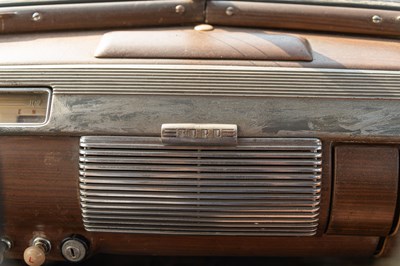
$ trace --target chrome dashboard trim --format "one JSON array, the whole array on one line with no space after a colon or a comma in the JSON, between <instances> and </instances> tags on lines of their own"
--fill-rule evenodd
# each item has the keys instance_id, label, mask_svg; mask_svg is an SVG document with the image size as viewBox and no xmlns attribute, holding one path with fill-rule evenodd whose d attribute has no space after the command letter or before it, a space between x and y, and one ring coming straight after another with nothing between
<instances>
[{"instance_id":1,"label":"chrome dashboard trim","mask_svg":"<svg viewBox=\"0 0 400 266\"><path fill-rule=\"evenodd\" d=\"M219 124L211 124L189 123L175 123L171 124L163 124L161 127L161 139L162 143L166 144L183 145L236 145L237 143L238 130L237 125Z\"/></svg>"},{"instance_id":2,"label":"chrome dashboard trim","mask_svg":"<svg viewBox=\"0 0 400 266\"><path fill-rule=\"evenodd\" d=\"M35 84L52 87L55 94L82 94L139 95L214 96L259 97L279 97L332 98L363 99L400 99L400 72L395 71L333 69L261 67L232 66L156 65L98 65L94 65L6 66L0 66L0 84L6 84L10 80L12 85Z\"/></svg>"},{"instance_id":3,"label":"chrome dashboard trim","mask_svg":"<svg viewBox=\"0 0 400 266\"><path fill-rule=\"evenodd\" d=\"M297 236L312 236L316 234L319 222L319 208L321 193L322 144L320 140L308 138L239 138L237 146L183 146L163 145L158 137L85 136L80 138L80 194L83 222L87 231L102 232L119 232L149 234L224 235Z\"/></svg>"},{"instance_id":4,"label":"chrome dashboard trim","mask_svg":"<svg viewBox=\"0 0 400 266\"><path fill-rule=\"evenodd\" d=\"M393 71L262 67L187 65L123 65L95 64L91 65L46 65L0 66L0 87L22 87L35 86L53 88L52 110L48 124L38 127L0 128L1 134L47 134L82 135L95 132L99 134L136 135L159 136L161 124L188 122L198 123L237 124L240 128L239 136L254 137L283 137L290 136L317 137L332 136L373 137L400 139L400 71Z\"/></svg>"}]
</instances>

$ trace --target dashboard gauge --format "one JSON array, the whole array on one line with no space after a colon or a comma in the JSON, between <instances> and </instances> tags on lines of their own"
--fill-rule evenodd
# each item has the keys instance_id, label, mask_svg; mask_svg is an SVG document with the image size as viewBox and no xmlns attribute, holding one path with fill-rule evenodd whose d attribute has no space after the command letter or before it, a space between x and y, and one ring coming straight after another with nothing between
<instances>
[{"instance_id":1,"label":"dashboard gauge","mask_svg":"<svg viewBox=\"0 0 400 266\"><path fill-rule=\"evenodd\" d=\"M0 89L0 126L8 125L29 124L42 124L47 121L51 90L44 88L36 88L32 89L22 88L20 89L16 88L12 89L6 88L4 89Z\"/></svg>"}]
</instances>

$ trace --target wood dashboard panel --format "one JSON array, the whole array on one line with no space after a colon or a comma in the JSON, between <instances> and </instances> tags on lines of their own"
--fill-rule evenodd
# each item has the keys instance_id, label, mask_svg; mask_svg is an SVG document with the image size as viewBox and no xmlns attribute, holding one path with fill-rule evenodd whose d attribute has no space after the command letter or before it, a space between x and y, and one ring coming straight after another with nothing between
<instances>
[{"instance_id":1,"label":"wood dashboard panel","mask_svg":"<svg viewBox=\"0 0 400 266\"><path fill-rule=\"evenodd\" d=\"M91 242L91 252L120 253L143 255L183 255L304 256L372 256L382 244L383 239L377 236L326 235L329 220L332 177L332 141L398 145L398 96L378 81L376 85L377 96L366 96L356 99L359 95L342 98L337 94L328 99L313 98L308 95L289 99L285 97L269 98L268 94L260 97L236 97L213 98L208 95L194 95L190 96L162 95L151 97L134 92L130 96L122 89L115 94L115 86L103 83L99 74L100 82L92 84L93 94L86 94L92 80L72 74L73 78L64 81L55 73L60 71L65 79L75 67L62 69L61 65L76 66L74 71L94 76L90 69L96 65L100 69L119 64L135 66L142 64L157 66L168 64L184 68L189 65L205 67L212 65L279 67L293 67L316 68L400 70L400 43L394 40L364 37L285 32L306 39L312 47L313 62L299 62L236 60L113 59L94 58L94 52L101 38L107 31L89 31L83 32L48 33L0 36L1 86L48 86L54 89L52 121L42 128L2 128L0 140L0 173L2 222L4 226L4 234L14 241L15 246L7 256L19 259L32 238L37 235L49 238L54 245L48 259L61 260L60 243L64 238L73 234L81 234ZM133 235L86 232L83 227L79 202L78 176L79 134L157 135L161 124L173 117L179 121L201 122L212 120L227 121L228 115L234 124L240 119L241 134L260 137L271 136L309 136L322 138L325 152L323 156L324 171L323 175L320 223L317 237L309 238L267 237L234 237ZM255 30L221 27L221 31L260 32ZM101 94L101 86L109 90L110 95ZM270 34L280 34L282 31L261 31ZM54 71L54 80L45 75ZM379 98L389 93L389 101ZM147 123L151 117L156 123ZM383 217L387 226L389 217ZM93 109L89 117L88 106ZM70 83L83 81L76 86ZM115 102L121 110L116 111ZM158 112L154 110L153 106L158 106ZM4 136L21 134L26 136ZM304 119L299 120L300 112ZM228 110L225 114L221 109Z\"/></svg>"},{"instance_id":2,"label":"wood dashboard panel","mask_svg":"<svg viewBox=\"0 0 400 266\"><path fill-rule=\"evenodd\" d=\"M72 234L80 234L86 237L91 243L91 250L92 254L99 252L136 254L141 255L228 255L301 256L325 256L329 255L358 256L371 256L375 252L379 242L379 237L346 236L328 236L323 234L329 202L329 151L324 158L326 164L323 185L324 197L321 201L321 226L319 236L302 238L294 237L237 237L189 236L169 236L101 233L91 233L84 231L82 223L78 195L78 171L79 137L1 136L0 141L0 173L2 185L2 196L4 208L4 223L5 235L14 240L15 247L7 255L12 258L21 258L22 252L28 245L33 236L46 236L54 245L48 259L62 260L60 252L60 243L66 237ZM328 141L325 148L329 149L330 145Z\"/></svg>"},{"instance_id":3,"label":"wood dashboard panel","mask_svg":"<svg viewBox=\"0 0 400 266\"><path fill-rule=\"evenodd\" d=\"M334 179L334 191L332 199L331 217L327 233L329 234L378 235L385 236L389 234L393 226L397 200L399 168L399 149L393 146L340 145L335 148Z\"/></svg>"}]
</instances>

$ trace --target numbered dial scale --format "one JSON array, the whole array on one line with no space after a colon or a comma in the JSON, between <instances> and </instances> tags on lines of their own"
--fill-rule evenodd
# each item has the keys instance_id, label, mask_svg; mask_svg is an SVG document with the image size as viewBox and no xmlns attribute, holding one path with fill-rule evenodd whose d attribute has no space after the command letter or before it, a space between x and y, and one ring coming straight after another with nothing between
<instances>
[{"instance_id":1,"label":"numbered dial scale","mask_svg":"<svg viewBox=\"0 0 400 266\"><path fill-rule=\"evenodd\" d=\"M51 92L50 89L44 88L0 88L0 126L15 125L38 124L42 124L47 123L51 96Z\"/></svg>"}]
</instances>

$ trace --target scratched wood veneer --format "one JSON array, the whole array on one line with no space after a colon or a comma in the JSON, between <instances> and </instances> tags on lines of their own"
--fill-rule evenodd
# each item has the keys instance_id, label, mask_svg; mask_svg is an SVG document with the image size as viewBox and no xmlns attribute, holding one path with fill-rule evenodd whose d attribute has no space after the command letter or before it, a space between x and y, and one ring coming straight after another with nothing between
<instances>
[{"instance_id":1,"label":"scratched wood veneer","mask_svg":"<svg viewBox=\"0 0 400 266\"><path fill-rule=\"evenodd\" d=\"M84 230L82 222L79 201L78 177L79 137L1 136L0 141L0 170L4 226L5 234L14 241L15 246L7 255L11 258L21 258L23 251L28 245L34 235L46 236L53 243L53 248L48 258L52 260L61 260L60 243L66 237L72 234L80 234L86 237L91 243L91 255L99 252L125 254L148 255L193 255L282 256L373 256L380 242L379 236L347 236L325 235L324 233L328 218L330 192L330 141L324 141L324 150L323 196L321 204L320 226L318 236L314 237L241 237L187 236L145 235L101 233L89 233Z\"/></svg>"}]
</instances>

